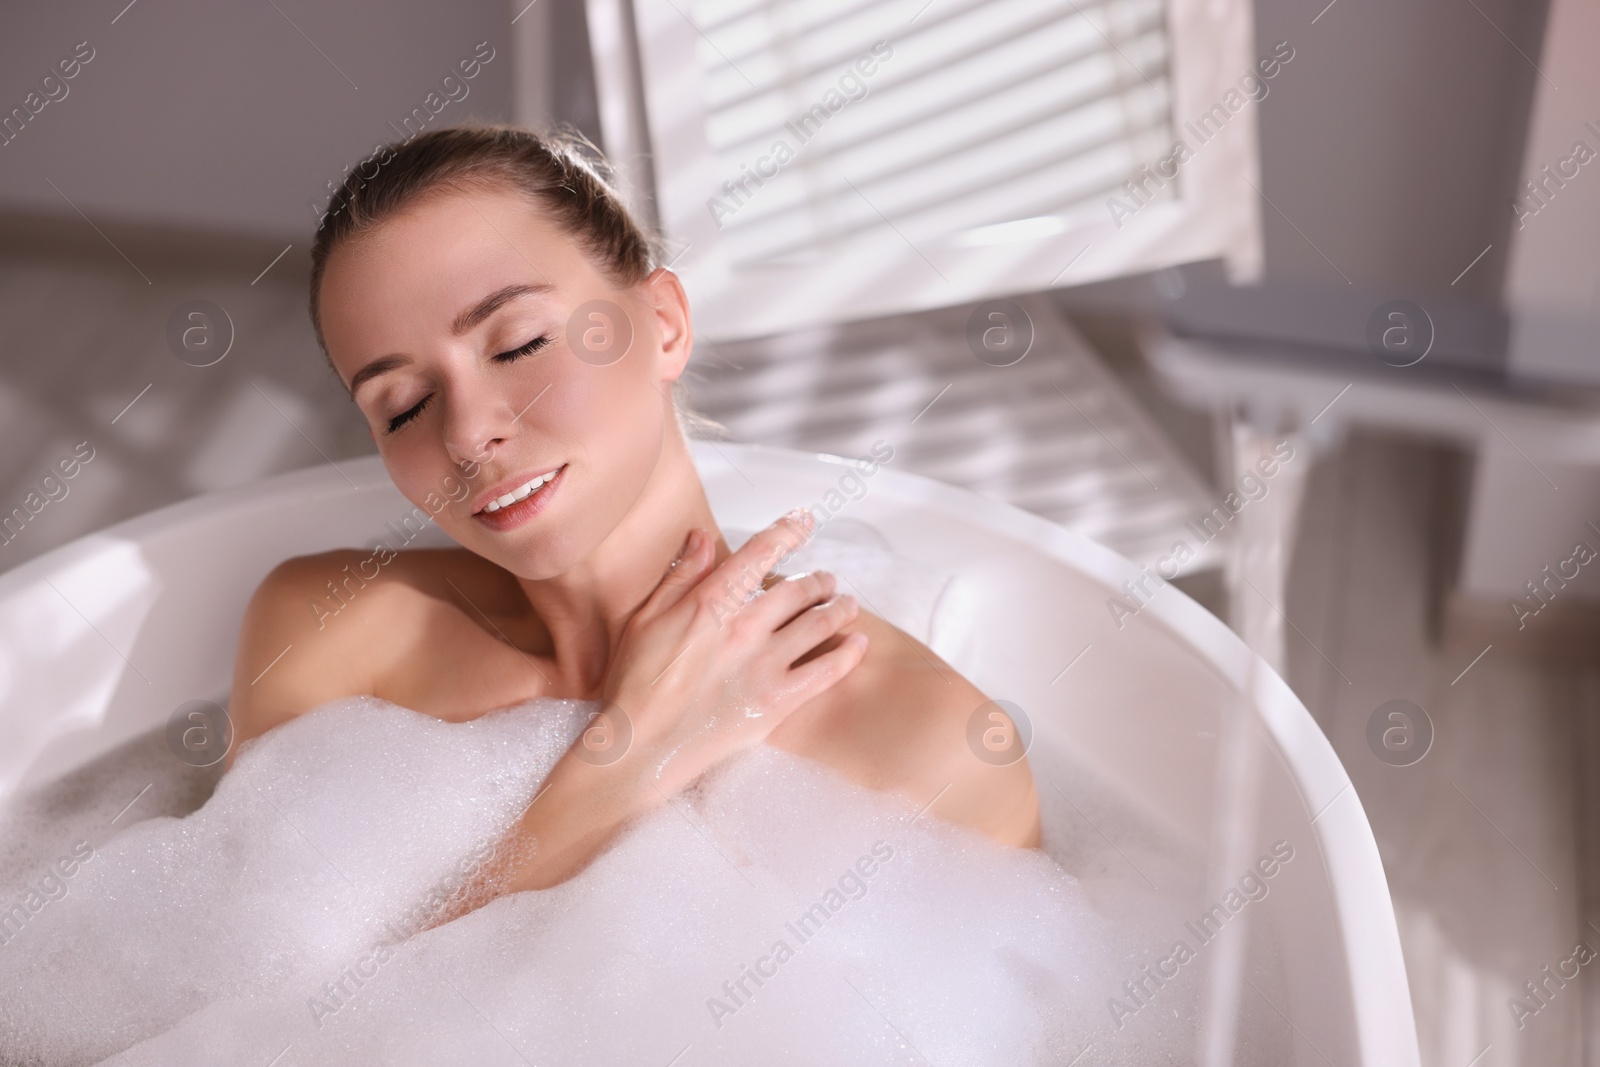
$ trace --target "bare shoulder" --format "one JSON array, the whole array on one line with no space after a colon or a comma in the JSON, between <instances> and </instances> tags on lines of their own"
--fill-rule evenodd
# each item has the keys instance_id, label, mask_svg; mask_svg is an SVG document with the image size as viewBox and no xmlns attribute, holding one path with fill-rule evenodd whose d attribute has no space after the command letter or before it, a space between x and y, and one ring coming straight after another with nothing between
<instances>
[{"instance_id":1,"label":"bare shoulder","mask_svg":"<svg viewBox=\"0 0 1600 1067\"><path fill-rule=\"evenodd\" d=\"M245 612L235 659L229 714L240 743L327 701L358 694L377 694L440 626L441 616L461 614L448 600L449 582L491 602L494 595L480 569L446 549L402 552L342 549L288 559L273 569L258 586Z\"/></svg>"},{"instance_id":2,"label":"bare shoulder","mask_svg":"<svg viewBox=\"0 0 1600 1067\"><path fill-rule=\"evenodd\" d=\"M236 653L229 714L240 743L326 701L370 690L382 647L361 642L359 620L406 598L406 588L397 582L355 581L368 554L359 550L337 550L288 559L275 567L260 583L246 608Z\"/></svg>"},{"instance_id":3,"label":"bare shoulder","mask_svg":"<svg viewBox=\"0 0 1600 1067\"><path fill-rule=\"evenodd\" d=\"M872 642L859 667L821 699L825 702L803 742L807 752L868 787L896 792L941 818L979 830L998 842L1019 847L1035 847L1039 840L1038 804L1034 782L1026 759L1010 761L982 743L985 730L1005 732L1011 723L984 693L922 643L882 619L863 611L851 628L866 631ZM976 716L983 728L975 732L969 727Z\"/></svg>"}]
</instances>

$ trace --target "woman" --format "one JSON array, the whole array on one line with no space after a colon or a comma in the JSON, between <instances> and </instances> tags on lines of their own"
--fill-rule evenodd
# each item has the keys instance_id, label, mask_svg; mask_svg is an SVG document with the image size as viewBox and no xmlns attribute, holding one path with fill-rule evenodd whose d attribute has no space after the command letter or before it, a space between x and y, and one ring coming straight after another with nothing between
<instances>
[{"instance_id":1,"label":"woman","mask_svg":"<svg viewBox=\"0 0 1600 1067\"><path fill-rule=\"evenodd\" d=\"M602 700L602 717L558 764L517 826L507 890L549 887L576 873L624 823L747 746L766 741L1010 846L1035 847L1039 837L1037 798L1026 761L998 768L968 750L966 722L987 698L919 642L859 608L824 571L764 582L773 565L811 532L808 513L789 515L732 553L719 532L687 447L673 392L691 355L693 336L687 296L577 140L493 125L432 131L392 147L392 158L356 168L333 198L314 245L310 312L324 351L365 418L396 487L419 506L465 477L473 491L453 494L434 519L462 548L398 552L377 579L354 589L335 626L308 609L365 554L339 551L290 560L269 574L248 606L230 703L238 738L246 740L332 699L366 693L450 721L542 697Z\"/></svg>"}]
</instances>

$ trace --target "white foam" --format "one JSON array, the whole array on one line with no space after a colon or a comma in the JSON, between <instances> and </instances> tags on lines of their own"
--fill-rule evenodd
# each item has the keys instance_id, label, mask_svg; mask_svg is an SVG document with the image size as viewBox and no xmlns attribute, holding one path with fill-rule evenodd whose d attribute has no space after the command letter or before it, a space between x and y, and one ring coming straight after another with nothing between
<instances>
[{"instance_id":1,"label":"white foam","mask_svg":"<svg viewBox=\"0 0 1600 1067\"><path fill-rule=\"evenodd\" d=\"M580 875L555 889L504 896L461 918L417 934L430 891L459 887L462 865L509 826L594 706L544 700L461 724L444 723L369 697L329 704L252 742L203 808L188 817L147 819L106 842L0 952L0 1033L7 1051L30 1063L85 1063L114 1056L117 1064L267 1062L287 1047L279 1066L362 1062L495 1063L732 1063L1068 1063L1125 1063L1130 1049L1105 1042L1105 1002L1150 938L1131 937L1097 912L1084 888L1043 853L1004 849L845 781L817 763L764 747L727 765L631 828ZM1171 1062L1165 1037L1140 1055L1139 1063ZM1191 1016L1188 994L1175 990L1162 1008Z\"/></svg>"},{"instance_id":2,"label":"white foam","mask_svg":"<svg viewBox=\"0 0 1600 1067\"><path fill-rule=\"evenodd\" d=\"M503 835L586 716L583 706L561 700L454 725L365 696L331 703L248 744L206 805L185 818L147 818L104 842L68 876L43 872L25 881L44 890L0 902L5 942L0 948L0 1047L28 1062L86 1063L162 1031L211 1002L273 991L305 974L336 973L349 958L415 920L435 887L458 885L460 863Z\"/></svg>"}]
</instances>

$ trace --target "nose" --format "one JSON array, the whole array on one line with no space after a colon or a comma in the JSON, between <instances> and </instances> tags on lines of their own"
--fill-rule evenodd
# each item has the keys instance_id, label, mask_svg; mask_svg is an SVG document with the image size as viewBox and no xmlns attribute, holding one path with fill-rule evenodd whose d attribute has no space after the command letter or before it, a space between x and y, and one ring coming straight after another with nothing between
<instances>
[{"instance_id":1,"label":"nose","mask_svg":"<svg viewBox=\"0 0 1600 1067\"><path fill-rule=\"evenodd\" d=\"M444 445L452 461L459 465L469 462L480 464L487 463L495 451L515 435L517 423L508 399L489 382L455 380L451 383L444 400Z\"/></svg>"}]
</instances>

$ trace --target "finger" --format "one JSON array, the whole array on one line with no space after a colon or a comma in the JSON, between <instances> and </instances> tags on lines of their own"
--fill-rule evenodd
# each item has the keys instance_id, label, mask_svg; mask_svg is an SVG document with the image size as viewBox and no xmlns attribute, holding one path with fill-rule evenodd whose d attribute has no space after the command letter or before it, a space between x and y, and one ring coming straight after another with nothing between
<instances>
[{"instance_id":1,"label":"finger","mask_svg":"<svg viewBox=\"0 0 1600 1067\"><path fill-rule=\"evenodd\" d=\"M785 577L775 582L765 590L760 597L748 603L743 609L761 620L769 630L778 630L806 610L833 597L837 588L837 580L831 572L818 570Z\"/></svg>"},{"instance_id":2,"label":"finger","mask_svg":"<svg viewBox=\"0 0 1600 1067\"><path fill-rule=\"evenodd\" d=\"M789 671L789 696L796 701L793 706L797 707L836 684L858 666L865 654L869 641L866 633L858 631L849 636L835 648Z\"/></svg>"},{"instance_id":3,"label":"finger","mask_svg":"<svg viewBox=\"0 0 1600 1067\"><path fill-rule=\"evenodd\" d=\"M741 605L748 594L760 588L763 579L782 558L805 543L814 528L814 517L808 509L796 509L751 537L710 574L705 582L707 599L726 600L730 589L737 591L736 602Z\"/></svg>"},{"instance_id":4,"label":"finger","mask_svg":"<svg viewBox=\"0 0 1600 1067\"><path fill-rule=\"evenodd\" d=\"M792 621L777 631L774 639L777 653L782 656L784 664L792 664L859 617L859 605L853 596L842 595L816 605L801 613Z\"/></svg>"},{"instance_id":5,"label":"finger","mask_svg":"<svg viewBox=\"0 0 1600 1067\"><path fill-rule=\"evenodd\" d=\"M684 596L700 582L714 556L713 539L700 527L690 529L678 558L670 564L668 570L639 613L648 618L664 612L682 600Z\"/></svg>"}]
</instances>

